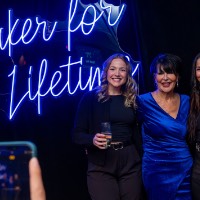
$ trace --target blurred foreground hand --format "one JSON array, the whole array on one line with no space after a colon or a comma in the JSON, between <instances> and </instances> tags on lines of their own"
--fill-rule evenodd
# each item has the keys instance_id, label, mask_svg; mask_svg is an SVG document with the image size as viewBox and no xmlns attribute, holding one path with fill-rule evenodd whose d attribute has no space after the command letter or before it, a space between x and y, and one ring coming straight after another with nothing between
<instances>
[{"instance_id":1,"label":"blurred foreground hand","mask_svg":"<svg viewBox=\"0 0 200 200\"><path fill-rule=\"evenodd\" d=\"M42 179L42 174L40 166L37 158L35 157L31 159L29 163L29 167L30 183L30 190L31 200L46 200L46 196L44 187Z\"/></svg>"}]
</instances>

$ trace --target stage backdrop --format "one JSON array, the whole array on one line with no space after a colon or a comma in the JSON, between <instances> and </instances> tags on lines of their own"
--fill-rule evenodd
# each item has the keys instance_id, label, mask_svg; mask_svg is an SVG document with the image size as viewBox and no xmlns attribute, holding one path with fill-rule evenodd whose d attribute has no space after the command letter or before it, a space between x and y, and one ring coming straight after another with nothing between
<instances>
[{"instance_id":1,"label":"stage backdrop","mask_svg":"<svg viewBox=\"0 0 200 200\"><path fill-rule=\"evenodd\" d=\"M0 83L0 133L0 141L15 140L29 140L35 143L38 149L38 157L41 164L45 186L47 194L47 199L57 200L66 199L89 199L86 183L86 173L87 163L84 151L72 143L71 132L73 128L74 119L78 103L83 94L99 85L102 67L102 63L113 53L122 52L126 54L132 61L135 72L134 77L139 81L139 73L140 61L135 59L137 52L132 53L134 49L138 49L135 34L132 18L130 8L126 2L111 1L107 2L102 0L98 1L80 1L76 0L66 1L62 0L49 2L45 1L1 1L0 14L0 72L1 76Z\"/></svg>"},{"instance_id":2,"label":"stage backdrop","mask_svg":"<svg viewBox=\"0 0 200 200\"><path fill-rule=\"evenodd\" d=\"M189 94L190 88L189 84L192 59L199 50L199 39L200 31L198 22L200 18L199 7L198 3L183 1L179 2L169 1L151 1L137 0L133 1L109 0L105 1L101 0L54 0L50 1L44 0L0 0L0 140L29 140L34 142L38 149L38 157L41 164L46 191L48 200L89 200L86 183L86 177L87 161L83 150L73 144L71 138L71 133L77 106L83 94L98 85L102 63L110 55L117 52L124 52L132 60L135 71L134 77L139 85L139 92L142 93L153 90L153 86L149 72L149 66L153 58L159 53L164 52L178 54L183 60L184 65L179 91Z\"/></svg>"}]
</instances>

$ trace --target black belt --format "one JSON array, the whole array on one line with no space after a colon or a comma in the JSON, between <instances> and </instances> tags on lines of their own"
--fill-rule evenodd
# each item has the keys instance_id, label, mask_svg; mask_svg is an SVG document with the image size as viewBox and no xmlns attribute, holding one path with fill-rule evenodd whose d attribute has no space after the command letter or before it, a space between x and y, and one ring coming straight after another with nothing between
<instances>
[{"instance_id":1,"label":"black belt","mask_svg":"<svg viewBox=\"0 0 200 200\"><path fill-rule=\"evenodd\" d=\"M111 147L115 150L119 150L124 148L125 147L133 144L134 143L130 141L126 141L124 142L111 142L110 147Z\"/></svg>"}]
</instances>

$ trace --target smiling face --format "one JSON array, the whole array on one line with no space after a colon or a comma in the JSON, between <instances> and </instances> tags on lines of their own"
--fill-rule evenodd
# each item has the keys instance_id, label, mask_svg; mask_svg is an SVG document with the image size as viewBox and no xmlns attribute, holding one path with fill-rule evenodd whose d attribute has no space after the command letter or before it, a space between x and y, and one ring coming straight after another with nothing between
<instances>
[{"instance_id":1,"label":"smiling face","mask_svg":"<svg viewBox=\"0 0 200 200\"><path fill-rule=\"evenodd\" d=\"M196 77L199 82L200 82L200 58L198 58L196 64Z\"/></svg>"},{"instance_id":2,"label":"smiling face","mask_svg":"<svg viewBox=\"0 0 200 200\"><path fill-rule=\"evenodd\" d=\"M178 76L177 76L172 72L165 72L162 67L157 69L157 73L155 75L155 81L157 84L157 89L162 92L167 93L173 92L175 87L178 80Z\"/></svg>"},{"instance_id":3,"label":"smiling face","mask_svg":"<svg viewBox=\"0 0 200 200\"><path fill-rule=\"evenodd\" d=\"M117 58L113 59L108 69L107 74L108 88L108 92L110 95L115 94L120 94L121 92L121 87L126 83L127 79L127 67L125 62L120 58Z\"/></svg>"}]
</instances>

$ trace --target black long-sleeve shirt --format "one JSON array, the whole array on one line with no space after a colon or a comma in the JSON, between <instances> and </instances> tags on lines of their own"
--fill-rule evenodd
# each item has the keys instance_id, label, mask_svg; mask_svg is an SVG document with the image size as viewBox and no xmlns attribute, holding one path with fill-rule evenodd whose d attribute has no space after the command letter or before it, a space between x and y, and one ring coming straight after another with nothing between
<instances>
[{"instance_id":1,"label":"black long-sleeve shirt","mask_svg":"<svg viewBox=\"0 0 200 200\"><path fill-rule=\"evenodd\" d=\"M105 102L98 102L98 98L96 94L96 90L94 90L85 94L81 100L78 107L75 122L73 134L75 143L83 145L87 147L88 151L88 158L93 162L97 164L103 164L106 150L101 150L93 145L93 139L96 133L101 133L101 122L106 122L106 121L111 123L112 139L114 141L121 141L123 142L133 140L134 143L138 143L138 141L134 141L134 137L136 124L135 117L135 113L133 108L128 108L124 106L124 96L120 95L114 96L110 96L109 100Z\"/></svg>"}]
</instances>

